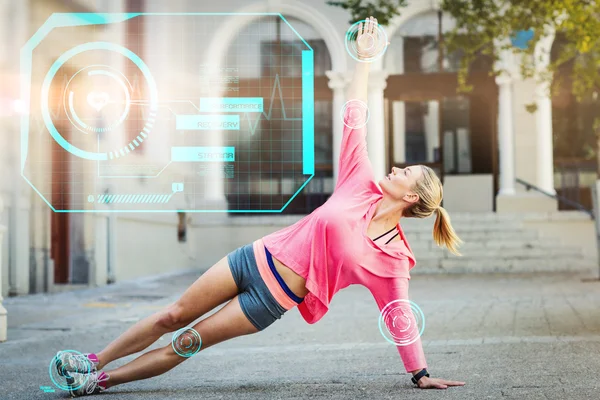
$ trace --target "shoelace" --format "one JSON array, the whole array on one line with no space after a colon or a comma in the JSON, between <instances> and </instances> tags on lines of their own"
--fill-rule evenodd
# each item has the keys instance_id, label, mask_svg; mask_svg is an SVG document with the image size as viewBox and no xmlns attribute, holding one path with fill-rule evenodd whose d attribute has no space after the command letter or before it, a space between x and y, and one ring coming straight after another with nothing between
<instances>
[{"instance_id":1,"label":"shoelace","mask_svg":"<svg viewBox=\"0 0 600 400\"><path fill-rule=\"evenodd\" d=\"M89 380L89 384L87 385L85 389L87 394L93 394L96 390L98 387L100 382L104 382L108 380L110 375L106 374L105 373L105 377L102 379L98 379L98 373L92 373Z\"/></svg>"},{"instance_id":2,"label":"shoelace","mask_svg":"<svg viewBox=\"0 0 600 400\"><path fill-rule=\"evenodd\" d=\"M75 354L77 355L71 355L72 364L74 364L73 367L75 367L77 371L81 373L85 373L88 369L89 368L90 370L93 364L91 360L85 355Z\"/></svg>"}]
</instances>

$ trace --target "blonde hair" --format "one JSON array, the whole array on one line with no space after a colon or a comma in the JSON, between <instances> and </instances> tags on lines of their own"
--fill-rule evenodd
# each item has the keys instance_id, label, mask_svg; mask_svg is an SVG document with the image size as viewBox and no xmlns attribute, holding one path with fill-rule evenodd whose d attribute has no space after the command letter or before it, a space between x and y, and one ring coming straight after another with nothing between
<instances>
[{"instance_id":1,"label":"blonde hair","mask_svg":"<svg viewBox=\"0 0 600 400\"><path fill-rule=\"evenodd\" d=\"M441 182L433 170L426 166L421 166L424 175L416 183L413 190L419 197L418 201L404 211L404 216L408 217L423 218L431 216L433 212L437 212L437 214L433 229L433 239L438 246L445 246L452 253L458 256L461 256L457 248L462 242L452 227L449 216L446 210L440 206L443 196L443 190Z\"/></svg>"}]
</instances>

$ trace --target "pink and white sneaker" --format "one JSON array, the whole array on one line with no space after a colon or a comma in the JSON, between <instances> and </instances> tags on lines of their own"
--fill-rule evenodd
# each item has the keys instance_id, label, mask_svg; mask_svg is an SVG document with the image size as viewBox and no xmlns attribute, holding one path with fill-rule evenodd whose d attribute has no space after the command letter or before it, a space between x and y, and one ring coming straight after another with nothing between
<instances>
[{"instance_id":1,"label":"pink and white sneaker","mask_svg":"<svg viewBox=\"0 0 600 400\"><path fill-rule=\"evenodd\" d=\"M101 393L106 390L106 383L109 379L109 375L102 371L103 372L93 372L89 374L71 373L67 378L67 383L69 387L69 391L72 397L77 397Z\"/></svg>"},{"instance_id":2,"label":"pink and white sneaker","mask_svg":"<svg viewBox=\"0 0 600 400\"><path fill-rule=\"evenodd\" d=\"M69 375L72 373L87 373L96 372L99 360L96 354L90 353L82 354L70 351L59 351L55 357L56 361L55 362L58 374L63 377Z\"/></svg>"}]
</instances>

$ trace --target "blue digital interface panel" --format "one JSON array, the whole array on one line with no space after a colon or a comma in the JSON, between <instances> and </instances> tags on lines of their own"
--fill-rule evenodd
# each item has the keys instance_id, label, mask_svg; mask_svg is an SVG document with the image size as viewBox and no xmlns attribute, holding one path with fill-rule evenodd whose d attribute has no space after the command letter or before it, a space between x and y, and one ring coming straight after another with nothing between
<instances>
[{"instance_id":1,"label":"blue digital interface panel","mask_svg":"<svg viewBox=\"0 0 600 400\"><path fill-rule=\"evenodd\" d=\"M134 212L281 212L314 176L314 60L312 48L280 14L191 13L81 14L52 14L21 50L21 90L27 111L21 118L21 175L55 212L129 211ZM43 45L51 42L53 52L66 34L71 39L49 60ZM238 29L230 21L241 16L251 16L254 22ZM225 208L213 199L226 199ZM287 191L281 190L282 183L287 184ZM82 43L72 44L79 36Z\"/></svg>"}]
</instances>

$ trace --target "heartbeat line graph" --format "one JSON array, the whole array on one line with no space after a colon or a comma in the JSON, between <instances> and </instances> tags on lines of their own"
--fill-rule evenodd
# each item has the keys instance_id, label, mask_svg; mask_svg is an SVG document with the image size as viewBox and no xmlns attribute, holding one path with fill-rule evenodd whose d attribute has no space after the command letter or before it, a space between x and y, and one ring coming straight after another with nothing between
<instances>
[{"instance_id":1,"label":"heartbeat line graph","mask_svg":"<svg viewBox=\"0 0 600 400\"><path fill-rule=\"evenodd\" d=\"M286 114L284 103L282 90L281 85L278 74L276 74L274 83L271 95L268 113L263 112L256 117L253 126L250 118L249 113L244 113L244 116L248 121L249 126L251 135L255 135L254 134L262 116L264 115L265 119L269 121L271 120L271 118L275 96L276 89L278 89L281 107L282 112L283 116L283 120L294 121L302 120L302 118L288 118Z\"/></svg>"},{"instance_id":2,"label":"heartbeat line graph","mask_svg":"<svg viewBox=\"0 0 600 400\"><path fill-rule=\"evenodd\" d=\"M264 116L265 120L269 121L273 120L272 116L276 93L278 93L283 118L280 120L289 121L302 121L304 118L288 118L287 115L280 81L279 74L276 74L271 93L268 110L267 112L263 111L260 113L252 113L244 112L242 118L247 120L251 137L255 134L259 123L262 117ZM170 110L175 115L181 115L172 110L167 104L172 103L190 103L199 113L203 113L197 105L192 100L167 100L163 102L159 102L159 107L164 107ZM149 104L144 100L132 100L131 105L144 105ZM259 114L253 120L250 116L250 114Z\"/></svg>"}]
</instances>

